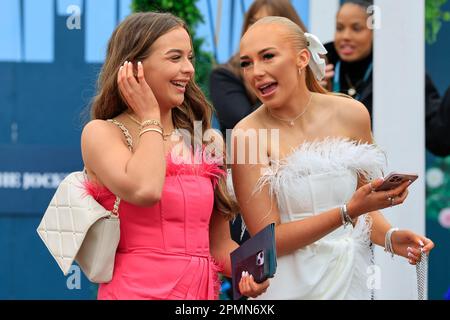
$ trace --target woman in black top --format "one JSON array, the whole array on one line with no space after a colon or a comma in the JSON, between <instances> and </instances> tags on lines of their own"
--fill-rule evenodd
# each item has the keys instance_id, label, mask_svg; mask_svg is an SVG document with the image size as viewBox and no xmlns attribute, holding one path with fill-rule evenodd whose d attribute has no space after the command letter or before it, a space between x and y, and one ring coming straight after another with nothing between
<instances>
[{"instance_id":1,"label":"woman in black top","mask_svg":"<svg viewBox=\"0 0 450 320\"><path fill-rule=\"evenodd\" d=\"M324 45L328 52L327 57L329 65L329 71L334 71L333 76L329 80L328 89L336 92L340 92L353 97L363 103L372 115L372 82L373 56L372 47L373 31L367 26L368 12L368 8L372 5L372 1L358 0L351 0L344 3L341 7L337 15L336 24L335 41Z\"/></svg>"},{"instance_id":2,"label":"woman in black top","mask_svg":"<svg viewBox=\"0 0 450 320\"><path fill-rule=\"evenodd\" d=\"M443 157L450 155L450 86L447 90L442 99L430 79L427 76L426 95L426 148L435 155Z\"/></svg>"},{"instance_id":3,"label":"woman in black top","mask_svg":"<svg viewBox=\"0 0 450 320\"><path fill-rule=\"evenodd\" d=\"M368 26L369 8L374 2L370 0L347 0L341 7L337 15L336 24L335 41L326 44L328 64L326 78L329 80L322 83L327 89L336 92L340 92L353 97L364 104L372 117L373 99L373 83L372 78L373 70L373 31ZM450 154L450 108L450 88L442 100L430 77L425 74L426 139L426 148L437 156L444 156Z\"/></svg>"}]
</instances>

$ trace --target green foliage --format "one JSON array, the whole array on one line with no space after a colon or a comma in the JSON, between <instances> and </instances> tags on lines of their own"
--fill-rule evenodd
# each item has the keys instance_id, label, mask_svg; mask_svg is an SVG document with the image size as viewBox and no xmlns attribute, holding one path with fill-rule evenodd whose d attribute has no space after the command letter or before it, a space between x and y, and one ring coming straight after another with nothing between
<instances>
[{"instance_id":1,"label":"green foliage","mask_svg":"<svg viewBox=\"0 0 450 320\"><path fill-rule=\"evenodd\" d=\"M196 27L198 23L203 22L203 18L200 12L197 8L195 4L198 0L134 0L132 3L132 10L135 12L145 12L149 11L170 12L175 15L183 19L188 25L192 30Z\"/></svg>"},{"instance_id":2,"label":"green foliage","mask_svg":"<svg viewBox=\"0 0 450 320\"><path fill-rule=\"evenodd\" d=\"M197 37L195 33L196 26L200 23L204 22L203 17L198 9L196 5L197 0L133 0L132 5L132 10L135 12L145 12L149 11L164 12L169 12L183 19L187 24L193 39L193 46L195 58L196 81L200 86L204 93L208 94L208 78L212 68L213 62L213 58L212 54L204 51L200 48L205 39Z\"/></svg>"},{"instance_id":3,"label":"green foliage","mask_svg":"<svg viewBox=\"0 0 450 320\"><path fill-rule=\"evenodd\" d=\"M437 36L442 26L442 22L450 22L450 12L441 10L441 7L445 5L448 0L426 0L426 7L425 20L426 28L425 32L426 40L428 44L432 44L437 41Z\"/></svg>"},{"instance_id":4,"label":"green foliage","mask_svg":"<svg viewBox=\"0 0 450 320\"><path fill-rule=\"evenodd\" d=\"M432 164L428 169L439 169L442 173L443 176L442 183L435 187L431 187L427 185L426 193L426 197L427 217L437 221L437 220L442 209L450 208L450 156L445 158L436 158Z\"/></svg>"}]
</instances>

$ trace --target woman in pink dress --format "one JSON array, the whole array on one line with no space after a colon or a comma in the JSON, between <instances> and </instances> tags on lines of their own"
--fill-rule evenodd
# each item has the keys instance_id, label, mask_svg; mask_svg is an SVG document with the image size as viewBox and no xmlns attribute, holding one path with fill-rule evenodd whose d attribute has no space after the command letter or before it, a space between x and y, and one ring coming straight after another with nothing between
<instances>
[{"instance_id":1,"label":"woman in pink dress","mask_svg":"<svg viewBox=\"0 0 450 320\"><path fill-rule=\"evenodd\" d=\"M238 246L230 238L228 222L236 212L236 206L227 194L222 153L213 153L223 142L221 136L210 132L211 107L194 81L192 42L184 22L170 14L156 13L140 13L131 15L116 28L109 42L106 60L100 75L97 94L92 103L92 120L84 128L81 139L83 160L88 177L86 188L106 209L113 209L117 195L121 200L119 207L121 237L115 259L114 275L110 283L100 285L97 299L217 299L219 286L218 271L230 276L230 262L229 253ZM254 297L267 290L268 282L257 284L250 275L240 281L239 288L244 295ZM199 123L199 128L210 136L204 140L202 134L194 134L194 121Z\"/></svg>"}]
</instances>

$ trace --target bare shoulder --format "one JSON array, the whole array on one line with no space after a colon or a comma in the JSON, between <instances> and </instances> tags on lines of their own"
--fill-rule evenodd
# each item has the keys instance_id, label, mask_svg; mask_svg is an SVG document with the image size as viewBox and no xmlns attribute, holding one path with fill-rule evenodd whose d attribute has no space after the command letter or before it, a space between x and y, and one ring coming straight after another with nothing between
<instances>
[{"instance_id":1,"label":"bare shoulder","mask_svg":"<svg viewBox=\"0 0 450 320\"><path fill-rule=\"evenodd\" d=\"M81 136L81 143L82 151L86 151L96 146L101 147L110 146L116 144L122 144L124 139L122 133L118 127L114 124L104 120L96 119L92 120L84 126Z\"/></svg>"},{"instance_id":2,"label":"bare shoulder","mask_svg":"<svg viewBox=\"0 0 450 320\"><path fill-rule=\"evenodd\" d=\"M100 139L105 136L112 134L116 131L113 124L107 121L98 119L94 119L96 120L92 120L85 125L82 131L82 136L81 134L82 143L83 141L87 142L91 140L96 140Z\"/></svg>"},{"instance_id":3,"label":"bare shoulder","mask_svg":"<svg viewBox=\"0 0 450 320\"><path fill-rule=\"evenodd\" d=\"M264 126L264 118L262 113L264 112L264 105L262 105L259 107L240 121L237 123L233 130L234 131L239 129L243 130L252 129L256 129L263 128Z\"/></svg>"},{"instance_id":4,"label":"bare shoulder","mask_svg":"<svg viewBox=\"0 0 450 320\"><path fill-rule=\"evenodd\" d=\"M352 124L358 126L369 126L370 130L370 115L366 107L360 102L354 99L349 98L340 96L335 96L337 109L336 110L338 117L343 120L347 124Z\"/></svg>"},{"instance_id":5,"label":"bare shoulder","mask_svg":"<svg viewBox=\"0 0 450 320\"><path fill-rule=\"evenodd\" d=\"M354 99L345 96L333 95L322 95L323 103L333 108L332 113L334 118L342 129L343 127L348 135L348 136L358 140L362 137L367 137L367 133L371 131L371 122L370 115L366 107L360 102Z\"/></svg>"}]
</instances>

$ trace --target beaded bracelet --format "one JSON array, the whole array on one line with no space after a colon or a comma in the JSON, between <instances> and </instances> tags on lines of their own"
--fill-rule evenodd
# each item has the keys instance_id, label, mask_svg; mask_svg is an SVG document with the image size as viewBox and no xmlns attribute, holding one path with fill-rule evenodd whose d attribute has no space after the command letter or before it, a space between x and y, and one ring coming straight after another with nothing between
<instances>
[{"instance_id":1,"label":"beaded bracelet","mask_svg":"<svg viewBox=\"0 0 450 320\"><path fill-rule=\"evenodd\" d=\"M141 123L141 130L145 128L146 127L151 126L151 125L159 127L162 131L163 129L163 128L160 122L160 121L153 119L149 119L151 120L146 120Z\"/></svg>"}]
</instances>

